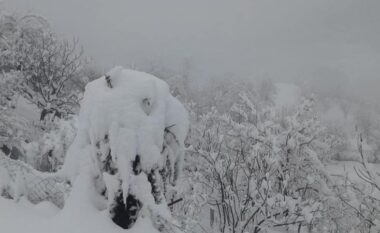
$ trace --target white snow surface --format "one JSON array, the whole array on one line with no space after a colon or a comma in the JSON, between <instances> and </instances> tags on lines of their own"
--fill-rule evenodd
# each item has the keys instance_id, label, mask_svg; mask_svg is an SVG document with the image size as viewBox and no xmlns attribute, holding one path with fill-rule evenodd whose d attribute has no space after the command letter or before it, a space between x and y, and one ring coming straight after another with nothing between
<instances>
[{"instance_id":1,"label":"white snow surface","mask_svg":"<svg viewBox=\"0 0 380 233\"><path fill-rule=\"evenodd\" d=\"M8 233L21 233L25 232L34 233L104 233L159 233L153 227L151 221L146 217L139 218L138 222L134 225L133 230L125 230L115 225L109 217L106 210L100 211L93 206L92 199L88 198L93 189L90 183L90 177L85 173L81 173L77 180L75 185L64 209L59 212L59 209L49 202L44 202L34 205L23 199L17 203L11 200L0 198L0 220L1 232Z\"/></svg>"}]
</instances>

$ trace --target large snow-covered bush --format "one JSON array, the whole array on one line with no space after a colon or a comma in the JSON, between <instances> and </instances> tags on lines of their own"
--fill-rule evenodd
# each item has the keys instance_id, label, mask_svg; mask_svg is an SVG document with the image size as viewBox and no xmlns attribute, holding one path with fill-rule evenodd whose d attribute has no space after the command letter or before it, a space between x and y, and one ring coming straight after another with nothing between
<instances>
[{"instance_id":1,"label":"large snow-covered bush","mask_svg":"<svg viewBox=\"0 0 380 233\"><path fill-rule=\"evenodd\" d=\"M166 83L151 75L144 73L116 67L104 76L88 84L84 96L81 108L77 134L60 174L67 177L75 186L76 177L83 171L83 166L89 166L91 171L98 194L108 201L107 207L114 222L124 228L130 228L139 216L150 216L156 220L157 227L163 227L162 221L169 221L168 211L165 204L164 195L165 186L174 185L179 175L184 154L183 145L188 128L187 112L181 104L170 93Z\"/></svg>"},{"instance_id":2,"label":"large snow-covered bush","mask_svg":"<svg viewBox=\"0 0 380 233\"><path fill-rule=\"evenodd\" d=\"M323 129L319 124L312 111L312 101L304 100L295 111L287 116L278 116L273 108L267 108L257 109L255 105L243 91L239 98L225 114L221 114L215 109L202 116L199 122L193 124L189 142L191 146L188 151L186 170L189 179L195 189L201 188L203 192L194 191L198 200L203 200L203 214L209 213L209 227L222 232L263 232L267 229L290 231L304 230L319 231L325 224L323 216L327 210L325 204L330 199L329 178L321 161L325 147ZM196 201L191 204L195 207L200 203Z\"/></svg>"}]
</instances>

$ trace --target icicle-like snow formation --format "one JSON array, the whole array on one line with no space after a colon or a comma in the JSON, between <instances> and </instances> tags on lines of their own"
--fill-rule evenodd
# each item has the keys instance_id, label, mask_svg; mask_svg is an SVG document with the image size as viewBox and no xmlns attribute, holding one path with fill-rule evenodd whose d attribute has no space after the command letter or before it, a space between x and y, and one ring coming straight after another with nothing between
<instances>
[{"instance_id":1,"label":"icicle-like snow formation","mask_svg":"<svg viewBox=\"0 0 380 233\"><path fill-rule=\"evenodd\" d=\"M152 188L155 193L156 186L148 184L152 181L156 182L158 171L162 171L169 163L172 171L169 178L172 184L175 184L184 154L183 144L188 130L187 112L180 102L170 94L168 85L163 81L149 74L115 67L104 76L87 84L80 112L78 133L74 142L69 151L64 165L61 174L66 176L73 182L83 165L92 165L96 175L104 184L110 206L121 190L124 204L127 204L127 198L129 194L133 194L144 204L157 202L156 197L151 196ZM145 177L140 176L140 172L144 172Z\"/></svg>"}]
</instances>

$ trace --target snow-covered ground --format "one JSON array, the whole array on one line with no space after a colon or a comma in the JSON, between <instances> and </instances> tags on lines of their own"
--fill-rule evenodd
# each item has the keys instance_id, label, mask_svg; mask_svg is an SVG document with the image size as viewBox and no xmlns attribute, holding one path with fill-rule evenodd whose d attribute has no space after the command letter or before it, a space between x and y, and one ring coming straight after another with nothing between
<instances>
[{"instance_id":1,"label":"snow-covered ground","mask_svg":"<svg viewBox=\"0 0 380 233\"><path fill-rule=\"evenodd\" d=\"M95 233L152 233L156 232L148 219L140 219L132 230L124 230L115 225L108 216L107 211L99 211L94 208L90 202L84 201L89 190L91 190L85 185L87 177L80 177L77 182L83 182L82 185L76 185L68 201L69 204L62 210L60 210L52 204L48 202L43 202L37 205L34 205L22 198L19 202L2 198L0 198L0 220L1 232L10 233L30 232L31 233L84 233L88 232ZM362 166L357 162L334 162L326 166L331 175L344 176L347 174L350 179L360 182L363 182L356 176L354 167L360 168ZM371 166L380 171L380 164L371 164Z\"/></svg>"},{"instance_id":2,"label":"snow-covered ground","mask_svg":"<svg viewBox=\"0 0 380 233\"><path fill-rule=\"evenodd\" d=\"M43 202L37 205L32 204L23 198L18 202L11 200L0 198L0 220L1 232L8 233L19 233L23 232L36 233L106 233L153 233L157 232L147 218L140 218L138 222L134 225L133 231L123 230L112 222L106 211L97 211L92 205L85 201L89 190L86 185L77 185L68 201L68 205L62 210L60 210L52 204L48 202ZM85 178L83 177L77 182L85 182Z\"/></svg>"},{"instance_id":3,"label":"snow-covered ground","mask_svg":"<svg viewBox=\"0 0 380 233\"><path fill-rule=\"evenodd\" d=\"M358 170L363 169L363 165L359 162L355 161L331 161L330 163L326 165L326 168L333 177L345 177L347 176L350 180L354 182L363 183L363 180L359 178L357 174L356 173L355 169ZM375 171L379 171L380 169L380 164L369 163L368 165L371 170Z\"/></svg>"},{"instance_id":4,"label":"snow-covered ground","mask_svg":"<svg viewBox=\"0 0 380 233\"><path fill-rule=\"evenodd\" d=\"M39 120L40 116L40 110L34 105L30 103L24 98L20 96L17 100L14 112L13 113L13 114L24 118L30 122L37 121Z\"/></svg>"}]
</instances>

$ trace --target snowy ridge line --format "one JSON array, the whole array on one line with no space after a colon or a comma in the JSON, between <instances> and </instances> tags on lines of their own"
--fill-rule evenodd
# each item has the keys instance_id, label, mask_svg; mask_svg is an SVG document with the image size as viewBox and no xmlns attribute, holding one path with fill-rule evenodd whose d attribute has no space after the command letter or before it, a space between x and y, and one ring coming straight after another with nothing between
<instances>
[{"instance_id":1,"label":"snowy ridge line","mask_svg":"<svg viewBox=\"0 0 380 233\"><path fill-rule=\"evenodd\" d=\"M65 201L65 197L69 192L70 188L68 184L65 183L63 179L59 178L56 174L46 174L36 170L27 164L21 161L11 159L1 152L0 153L0 174L2 178L2 183L0 183L0 195L12 198L17 201L19 200L21 196L25 196L31 203L36 204L45 201L50 201L58 207L63 208Z\"/></svg>"}]
</instances>

